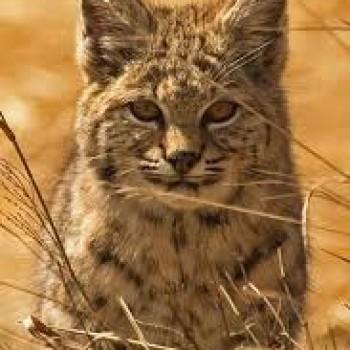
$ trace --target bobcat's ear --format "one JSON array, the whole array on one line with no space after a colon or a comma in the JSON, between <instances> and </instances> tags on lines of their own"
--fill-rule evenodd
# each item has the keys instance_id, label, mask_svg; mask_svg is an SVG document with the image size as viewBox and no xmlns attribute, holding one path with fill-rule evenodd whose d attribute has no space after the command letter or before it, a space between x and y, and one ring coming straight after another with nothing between
<instances>
[{"instance_id":1,"label":"bobcat's ear","mask_svg":"<svg viewBox=\"0 0 350 350\"><path fill-rule=\"evenodd\" d=\"M230 49L235 49L243 55L251 53L255 53L257 57L250 66L254 67L254 63L259 64L273 76L278 78L284 67L286 59L287 48L287 41L285 28L287 20L286 10L287 4L287 0L228 0L223 8L219 13L216 20L228 38Z\"/></svg>"},{"instance_id":2,"label":"bobcat's ear","mask_svg":"<svg viewBox=\"0 0 350 350\"><path fill-rule=\"evenodd\" d=\"M81 22L78 49L78 58L89 82L94 81L105 81L120 74L126 64L132 60L142 56L147 47L147 42L155 24L154 19L150 11L141 0L81 0Z\"/></svg>"}]
</instances>

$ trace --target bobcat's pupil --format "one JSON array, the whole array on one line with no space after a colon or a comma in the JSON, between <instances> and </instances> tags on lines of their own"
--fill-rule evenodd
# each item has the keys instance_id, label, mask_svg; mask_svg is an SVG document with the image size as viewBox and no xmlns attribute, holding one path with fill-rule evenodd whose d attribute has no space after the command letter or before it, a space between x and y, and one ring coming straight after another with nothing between
<instances>
[{"instance_id":1,"label":"bobcat's pupil","mask_svg":"<svg viewBox=\"0 0 350 350\"><path fill-rule=\"evenodd\" d=\"M129 106L131 111L136 118L141 121L146 122L160 121L162 114L161 110L160 109L157 105L157 104L152 101L148 100L139 100L137 101L131 102Z\"/></svg>"}]
</instances>

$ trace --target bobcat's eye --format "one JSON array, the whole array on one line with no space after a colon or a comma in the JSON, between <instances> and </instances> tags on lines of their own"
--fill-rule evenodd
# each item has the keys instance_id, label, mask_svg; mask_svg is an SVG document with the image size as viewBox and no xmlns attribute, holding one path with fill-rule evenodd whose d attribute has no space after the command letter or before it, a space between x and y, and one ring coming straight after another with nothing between
<instances>
[{"instance_id":1,"label":"bobcat's eye","mask_svg":"<svg viewBox=\"0 0 350 350\"><path fill-rule=\"evenodd\" d=\"M236 117L238 106L235 102L229 101L219 101L212 104L205 112L202 121L204 125L211 126L220 126L232 121L232 119Z\"/></svg>"},{"instance_id":2,"label":"bobcat's eye","mask_svg":"<svg viewBox=\"0 0 350 350\"><path fill-rule=\"evenodd\" d=\"M158 105L154 102L150 100L145 99L141 99L129 103L129 108L133 116L136 120L140 122L147 123L161 122L162 118L162 112Z\"/></svg>"}]
</instances>

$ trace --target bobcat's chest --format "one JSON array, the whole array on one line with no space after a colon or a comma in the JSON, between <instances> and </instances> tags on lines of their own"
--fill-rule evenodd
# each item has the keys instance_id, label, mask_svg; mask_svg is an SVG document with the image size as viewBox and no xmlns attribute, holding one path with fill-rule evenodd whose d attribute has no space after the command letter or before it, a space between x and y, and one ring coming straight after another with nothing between
<instances>
[{"instance_id":1,"label":"bobcat's chest","mask_svg":"<svg viewBox=\"0 0 350 350\"><path fill-rule=\"evenodd\" d=\"M195 224L177 218L160 230L151 230L147 224L134 226L131 232L107 232L99 235L90 233L94 238L84 258L77 250L76 265L81 270L77 273L82 276L95 305L103 328L114 329L117 334L133 335L133 330L120 304L120 297L125 301L135 318L140 321L143 330L150 340L159 343L159 339L164 340L166 345L175 345L191 339L192 343L200 342L200 339L212 339L216 344L223 336L217 329L224 330L227 316L222 309L222 301L218 293L219 277L217 272L219 267L230 269L230 247L221 240L217 231L216 246L212 244L212 236ZM154 323L160 327L148 326Z\"/></svg>"}]
</instances>

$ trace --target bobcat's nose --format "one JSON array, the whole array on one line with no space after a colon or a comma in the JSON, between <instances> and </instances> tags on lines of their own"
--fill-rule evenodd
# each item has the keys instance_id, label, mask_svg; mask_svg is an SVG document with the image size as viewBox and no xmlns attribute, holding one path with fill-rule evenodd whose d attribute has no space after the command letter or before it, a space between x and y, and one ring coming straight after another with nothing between
<instances>
[{"instance_id":1,"label":"bobcat's nose","mask_svg":"<svg viewBox=\"0 0 350 350\"><path fill-rule=\"evenodd\" d=\"M194 165L198 159L198 155L194 152L190 151L177 151L168 156L167 160L173 167L178 173L183 174L189 172Z\"/></svg>"}]
</instances>

